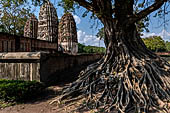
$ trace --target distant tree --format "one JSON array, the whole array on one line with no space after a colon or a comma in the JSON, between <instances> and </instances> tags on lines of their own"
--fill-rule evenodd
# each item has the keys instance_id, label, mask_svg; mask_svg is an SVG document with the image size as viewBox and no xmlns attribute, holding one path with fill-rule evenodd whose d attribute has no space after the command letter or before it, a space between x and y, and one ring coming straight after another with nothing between
<instances>
[{"instance_id":1,"label":"distant tree","mask_svg":"<svg viewBox=\"0 0 170 113\"><path fill-rule=\"evenodd\" d=\"M90 46L86 46L82 44L79 43L78 46L78 52L81 53L105 53L105 48L103 47Z\"/></svg>"},{"instance_id":2,"label":"distant tree","mask_svg":"<svg viewBox=\"0 0 170 113\"><path fill-rule=\"evenodd\" d=\"M90 46L86 46L82 49L87 53L104 53L105 52L105 48L103 47Z\"/></svg>"},{"instance_id":3,"label":"distant tree","mask_svg":"<svg viewBox=\"0 0 170 113\"><path fill-rule=\"evenodd\" d=\"M83 47L84 49L85 45L78 43L78 53L84 53Z\"/></svg>"},{"instance_id":4,"label":"distant tree","mask_svg":"<svg viewBox=\"0 0 170 113\"><path fill-rule=\"evenodd\" d=\"M161 52L166 51L166 46L164 40L159 36L153 36L149 37L143 38L143 40L145 44L147 47L148 48L152 51L155 52Z\"/></svg>"},{"instance_id":5,"label":"distant tree","mask_svg":"<svg viewBox=\"0 0 170 113\"><path fill-rule=\"evenodd\" d=\"M166 50L170 52L170 42L166 41L165 43L166 47Z\"/></svg>"},{"instance_id":6,"label":"distant tree","mask_svg":"<svg viewBox=\"0 0 170 113\"><path fill-rule=\"evenodd\" d=\"M5 29L5 25L1 24L0 27L0 32L7 32L6 27Z\"/></svg>"},{"instance_id":7,"label":"distant tree","mask_svg":"<svg viewBox=\"0 0 170 113\"><path fill-rule=\"evenodd\" d=\"M100 28L102 29L98 29L98 32L96 36L99 38L100 38L100 40L105 38L104 28Z\"/></svg>"},{"instance_id":8,"label":"distant tree","mask_svg":"<svg viewBox=\"0 0 170 113\"><path fill-rule=\"evenodd\" d=\"M104 31L104 27L100 28L102 29L98 29L98 31L96 35L100 40L104 40L105 46L107 47L108 40L107 39L106 37L105 39L106 35Z\"/></svg>"},{"instance_id":9,"label":"distant tree","mask_svg":"<svg viewBox=\"0 0 170 113\"><path fill-rule=\"evenodd\" d=\"M12 0L11 1L5 0L4 0L0 2L0 8L1 12L0 19L0 32L6 32L12 34L14 34L23 35L24 31L24 27L25 23L30 16L31 16L30 9L30 8L25 6L24 2L20 2L20 3L12 1Z\"/></svg>"}]
</instances>

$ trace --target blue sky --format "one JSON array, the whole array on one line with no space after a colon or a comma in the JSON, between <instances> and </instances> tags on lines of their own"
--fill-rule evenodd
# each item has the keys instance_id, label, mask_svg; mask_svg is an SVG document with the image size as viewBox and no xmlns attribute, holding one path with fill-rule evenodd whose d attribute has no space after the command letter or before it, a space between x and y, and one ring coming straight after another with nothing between
<instances>
[{"instance_id":1,"label":"blue sky","mask_svg":"<svg viewBox=\"0 0 170 113\"><path fill-rule=\"evenodd\" d=\"M169 41L170 43L170 24L169 20L170 18L170 14L165 15L165 18L168 22L167 21L164 27L163 21L164 20L157 17L153 17L154 13L154 11L150 16L151 20L150 18L149 27L149 31L151 32L145 33L147 32L143 32L144 36L142 37L155 36L153 35L161 36L165 41ZM170 8L167 9L170 10Z\"/></svg>"},{"instance_id":2,"label":"blue sky","mask_svg":"<svg viewBox=\"0 0 170 113\"><path fill-rule=\"evenodd\" d=\"M102 26L100 23L97 29L95 24L92 29L91 27L95 21L91 20L90 19L90 14L83 18L82 15L85 10L84 8L79 8L81 9L77 9L75 14L73 14L73 15L75 19L76 23L78 30L77 28L78 39L79 43L86 44L84 45L100 46L104 47L104 43L103 41L98 39L96 36L97 33L99 28L103 27ZM149 27L150 32L143 32L144 36L142 37L146 37L156 35L160 36L166 41L170 41L170 25L167 25L165 30L164 27L165 26L160 26L160 23L158 18L153 18L153 14L150 15L151 19ZM56 3L55 0L49 0L53 3L57 10L57 14L60 19L64 13L62 8L57 5L57 1ZM34 13L38 18L39 8L39 7L36 7L36 11L35 9ZM170 14L168 15L166 15L166 19L170 19ZM34 6L33 9L35 8Z\"/></svg>"},{"instance_id":3,"label":"blue sky","mask_svg":"<svg viewBox=\"0 0 170 113\"><path fill-rule=\"evenodd\" d=\"M96 46L105 47L103 40L98 40L100 39L96 37L97 32L99 28L101 28L101 24L97 25L99 26L97 29L95 24L92 29L91 27L93 24L94 23L93 20L90 20L90 14L89 14L85 17L83 19L82 15L85 10L84 8L81 8L75 11L77 12L74 14L73 15L76 22L77 28L78 42L82 44ZM64 11L61 6L60 8L55 1L56 0L50 0L54 5L57 10L57 14L59 19L63 16L64 12ZM37 17L38 19L39 11L40 7L38 7L32 6L33 12Z\"/></svg>"}]
</instances>

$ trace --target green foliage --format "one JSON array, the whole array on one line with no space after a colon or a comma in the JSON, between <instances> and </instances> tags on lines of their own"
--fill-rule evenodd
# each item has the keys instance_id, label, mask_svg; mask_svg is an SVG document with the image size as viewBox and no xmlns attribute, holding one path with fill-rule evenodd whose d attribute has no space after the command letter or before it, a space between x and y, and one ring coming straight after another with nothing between
<instances>
[{"instance_id":1,"label":"green foliage","mask_svg":"<svg viewBox=\"0 0 170 113\"><path fill-rule=\"evenodd\" d=\"M1 24L0 27L0 32L7 32L6 28L4 27L6 26Z\"/></svg>"},{"instance_id":2,"label":"green foliage","mask_svg":"<svg viewBox=\"0 0 170 113\"><path fill-rule=\"evenodd\" d=\"M86 52L82 49L86 46L85 45L78 43L78 53L84 53Z\"/></svg>"},{"instance_id":3,"label":"green foliage","mask_svg":"<svg viewBox=\"0 0 170 113\"><path fill-rule=\"evenodd\" d=\"M16 102L6 102L2 100L0 100L0 109L7 107L12 106L16 104Z\"/></svg>"},{"instance_id":4,"label":"green foliage","mask_svg":"<svg viewBox=\"0 0 170 113\"><path fill-rule=\"evenodd\" d=\"M148 30L149 24L149 20L147 16L146 18L145 18L140 21L138 21L136 25L138 33L140 33L140 35L144 35L141 33L145 31L148 32L149 32L149 28Z\"/></svg>"},{"instance_id":5,"label":"green foliage","mask_svg":"<svg viewBox=\"0 0 170 113\"><path fill-rule=\"evenodd\" d=\"M169 51L170 51L170 42L166 41L165 43L166 47L166 50Z\"/></svg>"},{"instance_id":6,"label":"green foliage","mask_svg":"<svg viewBox=\"0 0 170 113\"><path fill-rule=\"evenodd\" d=\"M96 36L99 38L100 38L100 40L105 38L104 27L100 29L98 29L98 32Z\"/></svg>"},{"instance_id":7,"label":"green foliage","mask_svg":"<svg viewBox=\"0 0 170 113\"><path fill-rule=\"evenodd\" d=\"M26 3L24 1L20 0L18 2L14 0L4 0L0 2L0 13L1 11L0 18L0 32L6 32L12 34L14 34L23 35L24 31L24 27L25 23L27 20L31 15L30 11L30 7L26 7Z\"/></svg>"},{"instance_id":8,"label":"green foliage","mask_svg":"<svg viewBox=\"0 0 170 113\"><path fill-rule=\"evenodd\" d=\"M79 43L78 46L78 53L105 53L105 48L103 47L90 46L86 46L82 44Z\"/></svg>"},{"instance_id":9,"label":"green foliage","mask_svg":"<svg viewBox=\"0 0 170 113\"><path fill-rule=\"evenodd\" d=\"M72 0L62 0L59 2L59 6L63 7L64 8L64 12L71 12L69 11L73 12L74 10L74 1Z\"/></svg>"},{"instance_id":10,"label":"green foliage","mask_svg":"<svg viewBox=\"0 0 170 113\"><path fill-rule=\"evenodd\" d=\"M159 36L150 36L152 37L143 38L143 40L145 44L147 47L148 48L154 52L162 52L166 51L166 46L164 40Z\"/></svg>"},{"instance_id":11,"label":"green foliage","mask_svg":"<svg viewBox=\"0 0 170 113\"><path fill-rule=\"evenodd\" d=\"M0 80L0 99L6 101L22 101L34 98L35 97L42 92L45 88L45 86L41 83L34 81L29 81L13 80Z\"/></svg>"}]
</instances>

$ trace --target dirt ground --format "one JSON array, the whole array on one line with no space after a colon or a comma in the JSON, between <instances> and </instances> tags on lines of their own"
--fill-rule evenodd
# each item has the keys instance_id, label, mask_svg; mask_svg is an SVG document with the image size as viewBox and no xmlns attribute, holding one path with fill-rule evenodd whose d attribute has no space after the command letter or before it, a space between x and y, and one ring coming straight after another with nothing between
<instances>
[{"instance_id":1,"label":"dirt ground","mask_svg":"<svg viewBox=\"0 0 170 113\"><path fill-rule=\"evenodd\" d=\"M44 92L39 98L36 98L36 99L29 102L12 106L4 108L0 108L0 113L100 113L93 110L89 110L84 107L83 103L85 100L86 99L82 99L76 100L65 105L62 104L58 105L57 102L53 102L53 104L50 103L55 100L56 100L57 96L58 98L61 93L61 89L65 86L51 86L48 91ZM149 113L159 113L153 111ZM115 111L111 112L114 113L118 113ZM102 113L104 113L103 111Z\"/></svg>"},{"instance_id":2,"label":"dirt ground","mask_svg":"<svg viewBox=\"0 0 170 113\"><path fill-rule=\"evenodd\" d=\"M76 76L72 76L79 73L81 73L79 72L87 66L87 64L82 66L80 67L82 68L75 68L73 71L69 72L70 77L69 75L68 77L68 73L59 73L61 74L63 78L59 78L63 81L58 81L58 83L54 86L49 87L49 90L45 92L38 98L29 102L24 103L4 108L0 108L0 113L77 113L88 113L87 110L76 110L81 102L79 103L77 102L73 103L72 102L70 106L59 106L54 103L55 104L49 104L58 97L61 93L61 89L65 86L74 81L77 79ZM68 79L65 79L66 78Z\"/></svg>"},{"instance_id":3,"label":"dirt ground","mask_svg":"<svg viewBox=\"0 0 170 113\"><path fill-rule=\"evenodd\" d=\"M89 113L85 111L76 111L76 109L79 105L78 102L73 103L68 106L60 106L56 104L58 102L54 102L52 105L51 102L56 99L56 96L57 98L60 93L61 95L61 90L63 86L54 86L49 88L54 90L49 90L44 93L41 97L29 102L21 104L19 104L12 106L4 108L2 108L0 109L0 113L71 113L69 112L77 113L75 112L80 113Z\"/></svg>"}]
</instances>

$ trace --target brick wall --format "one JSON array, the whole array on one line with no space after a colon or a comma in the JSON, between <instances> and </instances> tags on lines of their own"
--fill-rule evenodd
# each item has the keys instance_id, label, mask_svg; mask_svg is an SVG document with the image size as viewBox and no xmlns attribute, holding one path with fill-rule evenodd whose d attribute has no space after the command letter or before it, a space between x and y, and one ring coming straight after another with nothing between
<instances>
[{"instance_id":1,"label":"brick wall","mask_svg":"<svg viewBox=\"0 0 170 113\"><path fill-rule=\"evenodd\" d=\"M56 52L58 48L56 43L54 43L42 40L31 38L26 37L22 36L13 35L5 33L1 33L0 31L0 52L26 52L41 51Z\"/></svg>"},{"instance_id":2,"label":"brick wall","mask_svg":"<svg viewBox=\"0 0 170 113\"><path fill-rule=\"evenodd\" d=\"M15 51L15 40L14 36L8 34L4 34L0 33L0 52L5 52L12 51L10 52Z\"/></svg>"}]
</instances>

